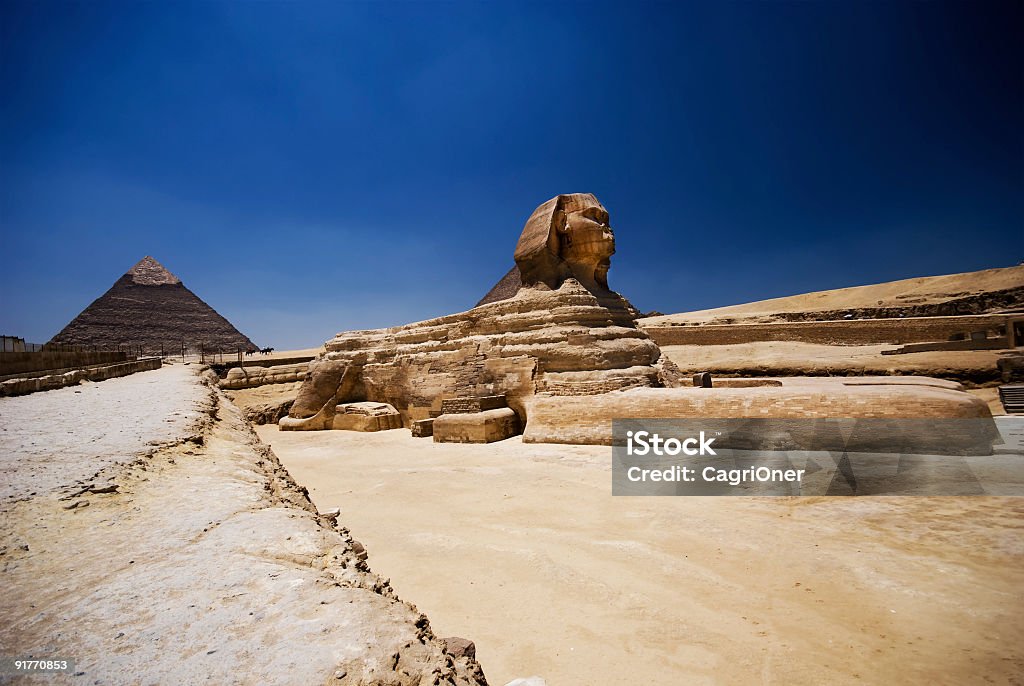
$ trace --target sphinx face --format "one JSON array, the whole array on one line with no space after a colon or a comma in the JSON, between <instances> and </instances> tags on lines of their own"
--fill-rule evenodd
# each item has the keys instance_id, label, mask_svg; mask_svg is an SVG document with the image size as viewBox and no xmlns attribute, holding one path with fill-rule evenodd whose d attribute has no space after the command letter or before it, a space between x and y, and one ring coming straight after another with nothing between
<instances>
[{"instance_id":1,"label":"sphinx face","mask_svg":"<svg viewBox=\"0 0 1024 686\"><path fill-rule=\"evenodd\" d=\"M560 231L561 258L571 263L593 263L595 266L608 260L615 251L614 235L609 225L609 215L603 208L591 206L567 214L565 228Z\"/></svg>"}]
</instances>

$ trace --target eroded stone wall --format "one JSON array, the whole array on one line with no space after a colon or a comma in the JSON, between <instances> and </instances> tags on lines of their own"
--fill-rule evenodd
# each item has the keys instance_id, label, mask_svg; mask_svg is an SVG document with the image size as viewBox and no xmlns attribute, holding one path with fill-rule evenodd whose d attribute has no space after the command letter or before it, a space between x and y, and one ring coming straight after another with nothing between
<instances>
[{"instance_id":1,"label":"eroded stone wall","mask_svg":"<svg viewBox=\"0 0 1024 686\"><path fill-rule=\"evenodd\" d=\"M846 345L899 344L948 340L951 335L979 331L1005 331L1010 315L979 315L954 317L933 317L836 321L749 323L677 326L648 326L641 320L638 324L659 346L678 345L723 345L765 341L790 341L834 345Z\"/></svg>"}]
</instances>

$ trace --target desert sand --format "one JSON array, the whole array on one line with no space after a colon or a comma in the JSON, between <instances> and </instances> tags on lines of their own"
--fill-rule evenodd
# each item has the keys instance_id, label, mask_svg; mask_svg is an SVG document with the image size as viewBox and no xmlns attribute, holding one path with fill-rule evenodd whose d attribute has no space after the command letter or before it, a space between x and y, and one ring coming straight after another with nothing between
<instances>
[{"instance_id":1,"label":"desert sand","mask_svg":"<svg viewBox=\"0 0 1024 686\"><path fill-rule=\"evenodd\" d=\"M647 325L663 325L687 323L709 323L727 318L737 320L765 317L770 318L780 313L793 313L855 309L894 308L933 305L991 293L1021 288L1024 284L1024 264L1012 267L992 269L955 274L914 278L875 284L801 294L717 308L652 317L644 320Z\"/></svg>"},{"instance_id":2,"label":"desert sand","mask_svg":"<svg viewBox=\"0 0 1024 686\"><path fill-rule=\"evenodd\" d=\"M431 617L435 632L472 637L491 684L535 673L552 686L631 684L669 685L692 684L1018 683L1024 664L1024 505L1019 498L972 497L770 498L611 498L608 447L524 445L518 437L486 446L437 444L400 429L373 434L338 431L283 433L271 425L257 430L321 510L338 506L353 535L368 545L371 567Z\"/></svg>"}]
</instances>

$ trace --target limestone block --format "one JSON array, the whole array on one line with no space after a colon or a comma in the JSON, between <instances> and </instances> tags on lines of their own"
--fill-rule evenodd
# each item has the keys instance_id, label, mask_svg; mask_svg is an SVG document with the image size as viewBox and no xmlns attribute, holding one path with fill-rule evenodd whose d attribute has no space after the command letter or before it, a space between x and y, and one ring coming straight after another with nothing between
<instances>
[{"instance_id":1,"label":"limestone block","mask_svg":"<svg viewBox=\"0 0 1024 686\"><path fill-rule=\"evenodd\" d=\"M420 419L412 422L411 430L413 437L429 437L433 435L433 419Z\"/></svg>"},{"instance_id":2,"label":"limestone block","mask_svg":"<svg viewBox=\"0 0 1024 686\"><path fill-rule=\"evenodd\" d=\"M823 384L737 388L709 388L635 389L585 397L536 395L527 403L527 422L523 439L525 443L612 444L612 419L633 418L780 418L881 418L932 419L941 418L992 419L987 404L982 400L965 392L930 386L903 384L848 385L838 382ZM922 437L923 444L934 438L936 449L945 449L947 437Z\"/></svg>"},{"instance_id":3,"label":"limestone block","mask_svg":"<svg viewBox=\"0 0 1024 686\"><path fill-rule=\"evenodd\" d=\"M441 414L453 414L476 413L483 412L489 410L507 407L506 397L503 395L491 395L489 396L467 397L443 399L441 405Z\"/></svg>"},{"instance_id":4,"label":"limestone block","mask_svg":"<svg viewBox=\"0 0 1024 686\"><path fill-rule=\"evenodd\" d=\"M233 390L258 387L264 385L302 381L305 377L308 370L308 363L277 365L268 367L254 366L229 368L227 375L219 382L219 386L224 389Z\"/></svg>"},{"instance_id":5,"label":"limestone block","mask_svg":"<svg viewBox=\"0 0 1024 686\"><path fill-rule=\"evenodd\" d=\"M337 405L332 424L333 429L369 432L399 428L403 427L400 413L390 404L371 402L356 402Z\"/></svg>"},{"instance_id":6,"label":"limestone block","mask_svg":"<svg viewBox=\"0 0 1024 686\"><path fill-rule=\"evenodd\" d=\"M452 414L444 414L433 420L433 442L458 443L489 443L506 439L519 433L519 419L511 408L499 408L476 413Z\"/></svg>"},{"instance_id":7,"label":"limestone block","mask_svg":"<svg viewBox=\"0 0 1024 686\"><path fill-rule=\"evenodd\" d=\"M332 428L334 419L336 406L332 397L316 414L310 417L298 417L290 416L282 417L278 423L279 430L286 431L299 431L322 430Z\"/></svg>"},{"instance_id":8,"label":"limestone block","mask_svg":"<svg viewBox=\"0 0 1024 686\"><path fill-rule=\"evenodd\" d=\"M348 365L345 363L321 358L309 363L307 375L305 381L298 394L290 412L290 417L303 418L315 415L335 396Z\"/></svg>"}]
</instances>

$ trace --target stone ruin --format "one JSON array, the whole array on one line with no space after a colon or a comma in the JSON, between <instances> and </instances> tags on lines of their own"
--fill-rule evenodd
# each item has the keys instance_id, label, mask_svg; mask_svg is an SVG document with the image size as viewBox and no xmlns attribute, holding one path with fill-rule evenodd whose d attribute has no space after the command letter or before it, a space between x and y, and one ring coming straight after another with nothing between
<instances>
[{"instance_id":1,"label":"stone ruin","mask_svg":"<svg viewBox=\"0 0 1024 686\"><path fill-rule=\"evenodd\" d=\"M593 194L558 195L538 207L525 224L515 250L516 275L506 275L481 304L468 311L396 327L340 333L326 343L326 352L311 364L290 413L279 422L281 430L317 430L333 428L340 405L366 401L392 405L415 435L433 436L435 441L490 442L524 430L524 442L611 443L611 417L919 417L990 417L986 404L954 387L881 380L855 385L832 383L810 390L802 385L698 388L661 354L659 346L635 324L639 313L628 300L608 287L608 270L616 246L607 211ZM472 412L446 410L445 401L503 396L502 405Z\"/></svg>"},{"instance_id":2,"label":"stone ruin","mask_svg":"<svg viewBox=\"0 0 1024 686\"><path fill-rule=\"evenodd\" d=\"M608 289L607 274L615 245L606 210L592 194L559 195L537 208L524 227L514 254L522 285L514 296L461 313L392 328L341 333L326 343L326 353L313 363L289 415L279 423L282 429L328 429L339 403L365 399L390 404L400 411L406 424L439 415L444 399L502 395L523 425L527 415L526 400L538 393L578 396L642 387L658 388L676 384L678 374L650 338L636 327L637 310L622 296Z\"/></svg>"}]
</instances>

